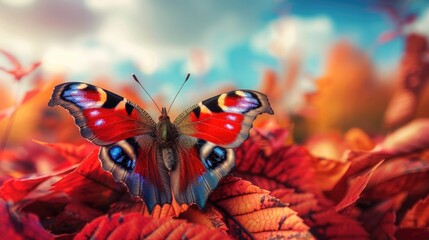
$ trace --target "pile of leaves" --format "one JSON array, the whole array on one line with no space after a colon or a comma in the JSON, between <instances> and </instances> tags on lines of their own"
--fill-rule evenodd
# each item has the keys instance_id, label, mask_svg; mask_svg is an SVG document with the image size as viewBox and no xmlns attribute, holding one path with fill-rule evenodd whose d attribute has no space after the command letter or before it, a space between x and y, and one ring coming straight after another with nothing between
<instances>
[{"instance_id":1,"label":"pile of leaves","mask_svg":"<svg viewBox=\"0 0 429 240\"><path fill-rule=\"evenodd\" d=\"M89 238L104 239L150 237L157 239L172 238L211 238L256 239L279 238L302 239L407 239L411 236L421 239L428 238L429 182L429 139L425 133L429 131L429 119L415 120L384 138L370 150L358 149L373 141L361 131L352 132L356 150L349 151L344 161L317 158L311 155L304 146L284 143L289 134L282 129L265 131L259 130L253 132L249 140L236 149L237 166L230 176L225 177L209 198L207 206L203 211L194 205L178 208L170 205L158 206L150 214L141 199L130 195L124 185L113 180L111 174L102 170L98 158L98 148L89 143L76 146L69 144L38 142L48 148L55 151L64 168L53 173L16 179L11 178L3 182L0 189L1 232L11 238L20 239L34 238L39 239L85 239Z\"/></svg>"}]
</instances>

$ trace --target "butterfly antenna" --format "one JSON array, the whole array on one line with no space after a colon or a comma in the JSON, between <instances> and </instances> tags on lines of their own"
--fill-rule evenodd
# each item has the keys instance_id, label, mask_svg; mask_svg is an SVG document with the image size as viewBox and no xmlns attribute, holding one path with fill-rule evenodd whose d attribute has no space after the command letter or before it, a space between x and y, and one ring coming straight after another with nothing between
<instances>
[{"instance_id":1,"label":"butterfly antenna","mask_svg":"<svg viewBox=\"0 0 429 240\"><path fill-rule=\"evenodd\" d=\"M138 79L137 78L135 74L132 74L132 75L134 79L146 93L150 98L155 105L161 114L161 111L159 107L151 96L147 91L142 85Z\"/></svg>"},{"instance_id":2,"label":"butterfly antenna","mask_svg":"<svg viewBox=\"0 0 429 240\"><path fill-rule=\"evenodd\" d=\"M178 95L182 89L185 83L186 83L190 76L190 73L188 73L185 79L185 80L182 84L180 88L174 98L170 105L168 110L167 112L168 114L172 106Z\"/></svg>"}]
</instances>

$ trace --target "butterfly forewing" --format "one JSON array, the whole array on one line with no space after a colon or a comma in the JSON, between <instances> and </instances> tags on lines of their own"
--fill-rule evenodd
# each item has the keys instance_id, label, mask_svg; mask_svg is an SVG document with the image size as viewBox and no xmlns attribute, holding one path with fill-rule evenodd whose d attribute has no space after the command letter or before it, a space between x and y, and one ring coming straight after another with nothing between
<instances>
[{"instance_id":1,"label":"butterfly forewing","mask_svg":"<svg viewBox=\"0 0 429 240\"><path fill-rule=\"evenodd\" d=\"M50 99L49 106L54 106L59 105L68 110L73 117L80 130L82 136L94 143L101 146L108 145L132 137L145 134L152 134L155 130L155 123L149 115L142 109L135 104L120 96L111 92L89 84L76 82L66 83L56 86Z\"/></svg>"},{"instance_id":2,"label":"butterfly forewing","mask_svg":"<svg viewBox=\"0 0 429 240\"><path fill-rule=\"evenodd\" d=\"M199 139L203 139L207 141L226 148L233 148L239 146L244 140L248 138L249 131L256 116L263 113L274 114L270 106L266 95L255 91L247 90L236 90L219 95L203 101L193 106L177 117L174 123L181 134L188 135Z\"/></svg>"}]
</instances>

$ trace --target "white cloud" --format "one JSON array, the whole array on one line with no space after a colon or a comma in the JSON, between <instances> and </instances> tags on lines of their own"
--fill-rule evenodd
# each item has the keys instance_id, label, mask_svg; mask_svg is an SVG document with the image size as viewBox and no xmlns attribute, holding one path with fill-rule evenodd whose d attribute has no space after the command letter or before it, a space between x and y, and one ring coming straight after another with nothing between
<instances>
[{"instance_id":1,"label":"white cloud","mask_svg":"<svg viewBox=\"0 0 429 240\"><path fill-rule=\"evenodd\" d=\"M287 16L273 21L263 30L254 36L252 43L253 48L257 51L264 53L268 53L277 58L285 60L286 64L290 64L296 56L300 56L300 72L297 74L295 84L285 97L285 106L293 107L299 107L303 101L303 93L315 87L313 80L308 78L308 73L315 74L320 71L322 62L334 39L335 35L334 25L331 19L325 16L321 16L310 18L301 18L293 16ZM305 65L306 62L311 62L311 65Z\"/></svg>"},{"instance_id":2,"label":"white cloud","mask_svg":"<svg viewBox=\"0 0 429 240\"><path fill-rule=\"evenodd\" d=\"M42 58L42 63L41 67L45 70L52 73L60 73L65 72L69 74L72 73L77 73L97 71L100 73L103 71L104 67L109 66L111 62L111 55L108 49L100 47L96 48L89 47L82 44L64 45L58 44L50 45L46 50Z\"/></svg>"},{"instance_id":3,"label":"white cloud","mask_svg":"<svg viewBox=\"0 0 429 240\"><path fill-rule=\"evenodd\" d=\"M3 0L0 2L2 2L10 6L15 7L26 7L34 3L37 0Z\"/></svg>"},{"instance_id":4,"label":"white cloud","mask_svg":"<svg viewBox=\"0 0 429 240\"><path fill-rule=\"evenodd\" d=\"M112 10L116 11L121 8L125 9L135 7L135 1L133 0L119 0L121 1L115 0L84 0L85 5L89 8L95 11L108 11ZM30 1L28 0L23 0L26 1Z\"/></svg>"},{"instance_id":5,"label":"white cloud","mask_svg":"<svg viewBox=\"0 0 429 240\"><path fill-rule=\"evenodd\" d=\"M274 21L265 29L254 37L253 42L253 46L259 51L268 52L274 56L281 58L298 52L307 56L310 55L317 55L322 56L328 47L332 40L334 35L334 29L332 21L328 17L322 16L307 19L289 16Z\"/></svg>"},{"instance_id":6,"label":"white cloud","mask_svg":"<svg viewBox=\"0 0 429 240\"><path fill-rule=\"evenodd\" d=\"M164 1L144 1L134 0L114 1L86 0L82 1L68 0L59 1L55 0L34 1L30 0L19 0L27 3L25 7L15 8L0 2L0 27L3 31L0 35L0 47L15 53L22 54L30 59L42 59L47 62L45 69L51 70L56 67L70 69L71 73L83 73L77 71L95 71L87 66L92 66L98 62L106 74L114 69L114 65L124 60L133 61L142 72L150 74L163 69L173 62L187 60L195 49L202 49L209 57L204 66L204 71L208 71L212 66L221 64L226 50L243 40L249 39L252 33L258 30L262 22L260 14L273 6L260 1L249 4L246 0L230 1L224 0L208 2L203 2L195 0L187 0L178 2ZM185 72L195 68L195 64L189 62L186 66Z\"/></svg>"},{"instance_id":7,"label":"white cloud","mask_svg":"<svg viewBox=\"0 0 429 240\"><path fill-rule=\"evenodd\" d=\"M407 25L404 29L405 32L408 33L418 33L426 36L429 37L429 8L427 8L419 17L416 21L411 24Z\"/></svg>"}]
</instances>

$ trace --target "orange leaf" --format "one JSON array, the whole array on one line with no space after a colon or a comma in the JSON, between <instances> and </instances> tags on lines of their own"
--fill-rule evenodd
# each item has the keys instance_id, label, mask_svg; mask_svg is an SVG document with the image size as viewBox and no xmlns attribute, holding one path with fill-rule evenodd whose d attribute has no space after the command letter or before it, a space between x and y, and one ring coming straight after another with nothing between
<instances>
[{"instance_id":1,"label":"orange leaf","mask_svg":"<svg viewBox=\"0 0 429 240\"><path fill-rule=\"evenodd\" d=\"M169 204L165 204L161 207L160 205L155 205L154 209L150 213L143 201L140 197L134 197L129 194L125 194L120 201L115 202L111 205L109 210L109 214L112 214L120 212L127 213L136 212L141 214L145 216L150 216L154 218L175 217L183 210L177 209Z\"/></svg>"},{"instance_id":2,"label":"orange leaf","mask_svg":"<svg viewBox=\"0 0 429 240\"><path fill-rule=\"evenodd\" d=\"M320 158L314 160L313 165L315 169L315 174L316 182L320 189L324 191L330 191L339 181L343 177L345 173L348 169L350 165L350 162L342 162L334 160L328 159L324 159Z\"/></svg>"},{"instance_id":3,"label":"orange leaf","mask_svg":"<svg viewBox=\"0 0 429 240\"><path fill-rule=\"evenodd\" d=\"M344 134L344 139L348 148L351 150L356 151L368 151L374 148L375 144L373 140L370 138L366 132L359 128L353 128L349 130Z\"/></svg>"},{"instance_id":4,"label":"orange leaf","mask_svg":"<svg viewBox=\"0 0 429 240\"><path fill-rule=\"evenodd\" d=\"M35 89L27 92L26 93L20 103L15 106L11 106L7 108L0 110L0 121L5 118L8 118L12 116L21 105L23 105L37 95L40 91L40 89Z\"/></svg>"},{"instance_id":5,"label":"orange leaf","mask_svg":"<svg viewBox=\"0 0 429 240\"><path fill-rule=\"evenodd\" d=\"M283 203L263 190L247 181L234 177L230 176L223 179L216 190L211 194L209 203L219 210L223 216L229 229L229 234L237 239L248 238L265 239L270 237L285 238L293 237L296 239L313 239L308 226L304 224L302 219L298 217L296 212L289 208Z\"/></svg>"},{"instance_id":6,"label":"orange leaf","mask_svg":"<svg viewBox=\"0 0 429 240\"><path fill-rule=\"evenodd\" d=\"M8 118L15 112L16 108L15 106L13 106L0 110L0 122L3 119Z\"/></svg>"},{"instance_id":7,"label":"orange leaf","mask_svg":"<svg viewBox=\"0 0 429 240\"><path fill-rule=\"evenodd\" d=\"M42 91L39 89L34 89L32 90L31 90L27 92L26 93L21 101L21 105L27 102L33 98L34 97Z\"/></svg>"},{"instance_id":8,"label":"orange leaf","mask_svg":"<svg viewBox=\"0 0 429 240\"><path fill-rule=\"evenodd\" d=\"M221 231L211 230L199 225L187 223L186 221L166 218L156 219L144 216L138 213L129 213L125 214L117 213L111 216L101 216L85 226L83 230L75 236L75 240L84 239L138 239L189 239L228 239L228 236Z\"/></svg>"},{"instance_id":9,"label":"orange leaf","mask_svg":"<svg viewBox=\"0 0 429 240\"><path fill-rule=\"evenodd\" d=\"M180 218L188 221L194 223L202 225L208 228L209 229L217 229L225 231L228 229L223 220L223 216L212 206L207 206L204 210L200 210L196 205L192 205L191 207L187 209L188 210L180 214Z\"/></svg>"},{"instance_id":10,"label":"orange leaf","mask_svg":"<svg viewBox=\"0 0 429 240\"><path fill-rule=\"evenodd\" d=\"M393 155L404 153L414 152L428 148L429 148L429 135L426 133L429 132L429 119L419 119L413 121L389 135L386 138L382 143L373 150L380 150L386 153Z\"/></svg>"}]
</instances>

